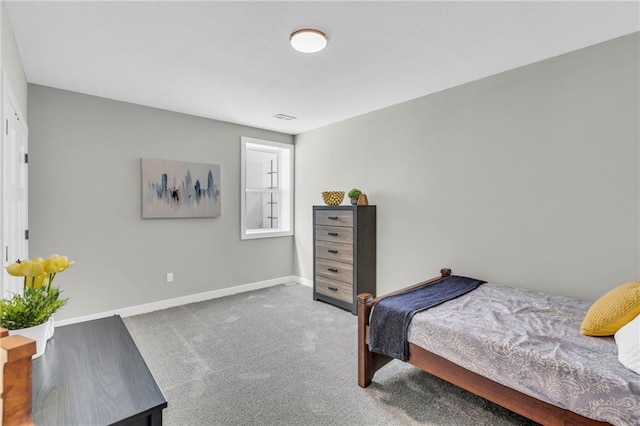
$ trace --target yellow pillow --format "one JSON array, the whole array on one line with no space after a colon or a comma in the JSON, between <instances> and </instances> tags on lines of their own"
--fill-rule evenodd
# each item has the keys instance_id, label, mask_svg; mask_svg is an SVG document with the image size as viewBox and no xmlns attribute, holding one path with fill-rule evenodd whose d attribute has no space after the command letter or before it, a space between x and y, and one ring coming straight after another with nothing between
<instances>
[{"instance_id":1,"label":"yellow pillow","mask_svg":"<svg viewBox=\"0 0 640 426\"><path fill-rule=\"evenodd\" d=\"M608 336L612 335L621 328L640 314L640 281L627 283L613 289L594 302L588 310L582 323L580 330L581 334L591 336Z\"/></svg>"}]
</instances>

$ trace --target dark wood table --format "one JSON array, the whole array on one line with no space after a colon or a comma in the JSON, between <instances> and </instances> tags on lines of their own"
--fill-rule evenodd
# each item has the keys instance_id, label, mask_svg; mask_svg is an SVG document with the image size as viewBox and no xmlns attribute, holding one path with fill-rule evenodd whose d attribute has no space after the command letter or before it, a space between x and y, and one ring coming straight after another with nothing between
<instances>
[{"instance_id":1,"label":"dark wood table","mask_svg":"<svg viewBox=\"0 0 640 426\"><path fill-rule=\"evenodd\" d=\"M162 410L167 406L167 402L119 315L106 318L68 325L56 328L54 337L48 342L45 354L33 361L33 419L36 426L61 425L67 426L120 425L162 425Z\"/></svg>"}]
</instances>

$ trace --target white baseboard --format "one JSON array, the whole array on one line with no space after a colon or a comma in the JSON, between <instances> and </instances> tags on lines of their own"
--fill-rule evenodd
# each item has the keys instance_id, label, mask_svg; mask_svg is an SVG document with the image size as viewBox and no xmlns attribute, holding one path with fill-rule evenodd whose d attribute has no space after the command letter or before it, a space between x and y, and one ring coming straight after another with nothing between
<instances>
[{"instance_id":1,"label":"white baseboard","mask_svg":"<svg viewBox=\"0 0 640 426\"><path fill-rule=\"evenodd\" d=\"M300 277L295 277L297 282L308 287L313 287L313 280Z\"/></svg>"},{"instance_id":2,"label":"white baseboard","mask_svg":"<svg viewBox=\"0 0 640 426\"><path fill-rule=\"evenodd\" d=\"M141 314L196 302L219 298L231 295L289 283L299 283L306 286L310 286L313 281L292 275L273 279L241 285L200 293L139 305L73 318L54 322L56 327L86 321L117 315L124 317Z\"/></svg>"}]
</instances>

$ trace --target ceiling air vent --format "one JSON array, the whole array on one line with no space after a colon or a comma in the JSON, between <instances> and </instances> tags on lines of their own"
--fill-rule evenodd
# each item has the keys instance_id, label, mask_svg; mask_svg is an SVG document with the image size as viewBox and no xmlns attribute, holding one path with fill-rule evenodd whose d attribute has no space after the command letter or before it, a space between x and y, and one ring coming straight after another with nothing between
<instances>
[{"instance_id":1,"label":"ceiling air vent","mask_svg":"<svg viewBox=\"0 0 640 426\"><path fill-rule=\"evenodd\" d=\"M272 117L281 120L287 121L291 121L296 119L296 117L291 116L283 114L277 114Z\"/></svg>"}]
</instances>

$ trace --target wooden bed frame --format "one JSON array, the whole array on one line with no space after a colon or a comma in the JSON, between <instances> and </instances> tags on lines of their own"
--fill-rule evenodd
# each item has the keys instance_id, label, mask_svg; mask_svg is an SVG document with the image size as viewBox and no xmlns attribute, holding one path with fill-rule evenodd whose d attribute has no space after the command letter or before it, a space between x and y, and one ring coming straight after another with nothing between
<instances>
[{"instance_id":1,"label":"wooden bed frame","mask_svg":"<svg viewBox=\"0 0 640 426\"><path fill-rule=\"evenodd\" d=\"M409 342L409 357L407 362L433 375L512 411L544 425L604 425L609 424L588 418L524 394L466 369L448 360ZM369 319L372 308L381 297L374 298L368 293L358 294L358 385L362 387L370 386L374 373L393 359L387 356L369 351ZM402 293L423 285L429 284L451 275L451 269L443 268L440 276L397 291L387 295Z\"/></svg>"}]
</instances>

